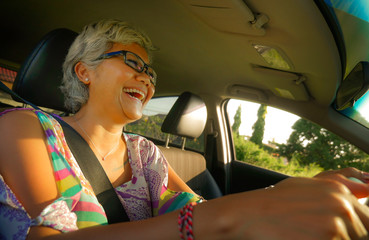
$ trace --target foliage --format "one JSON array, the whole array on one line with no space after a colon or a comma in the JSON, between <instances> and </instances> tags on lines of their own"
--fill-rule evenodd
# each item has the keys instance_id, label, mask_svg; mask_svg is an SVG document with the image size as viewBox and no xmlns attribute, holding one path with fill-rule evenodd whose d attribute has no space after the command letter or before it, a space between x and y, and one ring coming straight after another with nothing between
<instances>
[{"instance_id":1,"label":"foliage","mask_svg":"<svg viewBox=\"0 0 369 240\"><path fill-rule=\"evenodd\" d=\"M301 165L308 165L314 162L326 170L348 167L356 167L362 170L369 171L369 166L367 163L368 157L364 152L327 130L311 122L304 119L299 119L292 127L293 131L290 136L286 144L279 145L279 153L289 159L296 159Z\"/></svg>"},{"instance_id":2,"label":"foliage","mask_svg":"<svg viewBox=\"0 0 369 240\"><path fill-rule=\"evenodd\" d=\"M201 134L198 138L192 139L187 139L186 142L186 148L203 152L205 151L204 146L204 134Z\"/></svg>"},{"instance_id":3,"label":"foliage","mask_svg":"<svg viewBox=\"0 0 369 240\"><path fill-rule=\"evenodd\" d=\"M138 134L143 136L162 141L166 141L167 134L161 131L161 126L166 116L162 114L156 114L158 115L144 116L139 120L129 124L125 126L125 131ZM196 150L202 152L204 151L204 138L202 134L199 138L195 139L187 139L186 144L187 148ZM170 135L170 142L178 146L181 146L183 141L182 137L178 136Z\"/></svg>"},{"instance_id":4,"label":"foliage","mask_svg":"<svg viewBox=\"0 0 369 240\"><path fill-rule=\"evenodd\" d=\"M157 114L159 115L149 116L144 116L139 120L129 124L126 126L125 131L136 133L145 136L151 137L155 137L155 139L163 140L164 141L166 137L165 132L164 134L161 130L161 126L165 118L165 115L163 115Z\"/></svg>"},{"instance_id":5,"label":"foliage","mask_svg":"<svg viewBox=\"0 0 369 240\"><path fill-rule=\"evenodd\" d=\"M267 112L267 106L263 104L261 104L258 110L257 117L258 117L252 128L253 128L253 132L251 137L250 140L251 141L260 146L262 146L263 143L262 143L264 135L265 119Z\"/></svg>"},{"instance_id":6,"label":"foliage","mask_svg":"<svg viewBox=\"0 0 369 240\"><path fill-rule=\"evenodd\" d=\"M239 128L241 124L241 106L240 104L234 116L234 122L232 126L232 130L234 134L236 134L237 137L239 134Z\"/></svg>"},{"instance_id":7,"label":"foliage","mask_svg":"<svg viewBox=\"0 0 369 240\"><path fill-rule=\"evenodd\" d=\"M268 169L283 173L289 175L294 176L298 176L311 177L317 174L323 170L323 169L316 164L312 163L305 165L300 163L300 161L294 157L289 162L284 158L276 156L273 156L256 144L250 141L245 140L243 136L234 137L234 141L236 154L236 159L244 162Z\"/></svg>"}]
</instances>

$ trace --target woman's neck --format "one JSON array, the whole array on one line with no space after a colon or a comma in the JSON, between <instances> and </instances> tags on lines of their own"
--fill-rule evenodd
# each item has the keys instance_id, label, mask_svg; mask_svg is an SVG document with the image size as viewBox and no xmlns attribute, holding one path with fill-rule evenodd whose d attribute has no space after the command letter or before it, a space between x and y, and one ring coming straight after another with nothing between
<instances>
[{"instance_id":1,"label":"woman's neck","mask_svg":"<svg viewBox=\"0 0 369 240\"><path fill-rule=\"evenodd\" d=\"M99 156L101 160L105 160L116 152L118 148L122 149L121 146L125 145L122 135L124 124L120 123L115 123L106 117L102 118L83 110L78 112L74 116L63 118L69 124L88 142L90 146L94 151Z\"/></svg>"}]
</instances>

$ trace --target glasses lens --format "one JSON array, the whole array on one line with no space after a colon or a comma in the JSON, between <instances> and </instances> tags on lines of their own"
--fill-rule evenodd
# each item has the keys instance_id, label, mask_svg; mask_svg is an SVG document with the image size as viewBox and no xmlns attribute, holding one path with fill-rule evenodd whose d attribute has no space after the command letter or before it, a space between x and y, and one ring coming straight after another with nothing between
<instances>
[{"instance_id":1,"label":"glasses lens","mask_svg":"<svg viewBox=\"0 0 369 240\"><path fill-rule=\"evenodd\" d=\"M150 67L148 67L146 71L146 73L149 77L151 82L155 87L156 85L156 80L157 76L154 70Z\"/></svg>"},{"instance_id":2,"label":"glasses lens","mask_svg":"<svg viewBox=\"0 0 369 240\"><path fill-rule=\"evenodd\" d=\"M141 73L141 72L145 70L145 65L146 65L147 69L145 72L149 77L151 82L155 87L156 83L156 78L157 76L155 72L152 68L145 64L145 63L142 59L137 56L137 55L130 52L126 52L125 63L129 66L136 70L136 71Z\"/></svg>"},{"instance_id":3,"label":"glasses lens","mask_svg":"<svg viewBox=\"0 0 369 240\"><path fill-rule=\"evenodd\" d=\"M134 69L139 72L142 72L144 67L144 62L134 54L130 53L131 52L126 52L126 56L125 60L126 64Z\"/></svg>"},{"instance_id":4,"label":"glasses lens","mask_svg":"<svg viewBox=\"0 0 369 240\"><path fill-rule=\"evenodd\" d=\"M156 78L156 74L154 70L150 67L148 67L146 73L151 79L155 79Z\"/></svg>"}]
</instances>

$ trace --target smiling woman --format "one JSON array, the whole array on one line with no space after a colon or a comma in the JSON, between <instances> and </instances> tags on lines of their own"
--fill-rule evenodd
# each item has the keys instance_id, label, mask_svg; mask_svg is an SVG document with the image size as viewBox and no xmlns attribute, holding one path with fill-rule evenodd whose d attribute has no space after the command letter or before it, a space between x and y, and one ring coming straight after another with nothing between
<instances>
[{"instance_id":1,"label":"smiling woman","mask_svg":"<svg viewBox=\"0 0 369 240\"><path fill-rule=\"evenodd\" d=\"M145 72L129 65L122 59L118 57L114 58L109 58L103 61L93 70L84 63L80 62L75 65L75 71L80 80L81 81L88 85L90 95L88 101L91 103L96 104L95 111L99 110L102 112L112 111L110 114L118 113L122 113L126 121L131 122L141 118L143 109L154 93L155 86L151 82L151 77ZM135 52L147 61L148 57L144 48L137 44L130 44L126 45L119 43L114 43L112 47L109 51L113 52L118 49L125 49L126 52ZM100 98L101 94L105 94L108 93L115 93L107 95L105 98ZM134 76L138 80L132 81L132 80ZM83 107L78 111L83 113ZM107 102L116 104L108 105ZM122 116L115 116L118 118L122 118Z\"/></svg>"},{"instance_id":2,"label":"smiling woman","mask_svg":"<svg viewBox=\"0 0 369 240\"><path fill-rule=\"evenodd\" d=\"M142 110L154 94L157 73L149 66L150 58L148 53L152 46L150 40L144 35L125 23L113 20L106 20L87 26L72 45L64 63L64 75L62 89L66 97L66 105L74 115L69 117L63 117L64 121L84 138L95 154L112 186L115 190L131 221L140 220L170 212L189 203L202 201L201 197L196 194L177 177L155 145L143 138L135 135L122 134L123 126L142 117ZM8 194L6 201L19 198L23 205L16 205L25 215L24 219L13 226L22 226L23 231L16 233L8 230L5 235L18 234L24 237L31 226L47 226L51 228L44 230L51 233L51 229L67 232L92 226L111 223L111 220L97 200L92 187L82 173L77 160L67 146L61 127L54 117L40 110L10 110L3 114L1 121L10 121L15 118L32 119L23 125L35 129L34 134L41 136L46 133L47 139L41 145L47 144L48 153L40 150L37 155L38 160L32 161L42 174L41 180L57 184L45 184L32 194L32 188L39 185L35 179L22 187L30 189L31 193L22 191L12 179L13 174L1 172L3 186L1 190ZM11 142L20 136L9 128L6 134ZM38 227L31 227L30 235L43 230ZM54 209L63 214L63 218L55 217ZM21 163L24 159L20 156L14 156ZM0 206L10 209L10 205L5 204ZM40 221L32 221L28 218L41 219ZM90 47L91 42L95 42L94 48ZM4 162L11 171L12 166ZM57 177L52 181L52 173ZM26 167L23 172L31 171ZM9 157L0 157L3 161ZM31 149L25 147L25 152ZM2 156L8 154L2 151ZM13 191L21 194L14 195ZM30 151L28 156L33 156Z\"/></svg>"},{"instance_id":3,"label":"smiling woman","mask_svg":"<svg viewBox=\"0 0 369 240\"><path fill-rule=\"evenodd\" d=\"M149 38L142 33L138 35L135 35L135 30L125 23L115 24L113 20L96 26L94 26L106 34L99 37L95 36L94 27L86 28L84 33L79 36L71 47L63 66L64 70L64 79L74 79L74 81L64 81L64 86L62 86L65 96L65 104L72 112L76 112L87 100L88 95L87 86L79 80L76 74L75 68L78 62L82 62L92 69L96 68L105 59L111 58L115 56L119 57L121 54L115 55L117 54L112 55L115 49L121 51L122 46L113 45L113 43L119 43L123 45L131 45L137 42L140 44L132 47L136 48L140 48L141 54L145 55L148 62L151 57L151 52L154 48ZM124 63L137 72L142 72L145 68L140 69L139 65L134 64L135 58L146 66L145 62L140 57L133 53L130 53L129 56L135 57L127 59L126 54L123 54ZM94 39L92 43L87 44L86 39ZM156 81L156 73L154 77L150 77L150 81ZM87 76L82 80L90 80ZM123 61L119 60L118 64ZM128 37L130 33L132 37Z\"/></svg>"}]
</instances>

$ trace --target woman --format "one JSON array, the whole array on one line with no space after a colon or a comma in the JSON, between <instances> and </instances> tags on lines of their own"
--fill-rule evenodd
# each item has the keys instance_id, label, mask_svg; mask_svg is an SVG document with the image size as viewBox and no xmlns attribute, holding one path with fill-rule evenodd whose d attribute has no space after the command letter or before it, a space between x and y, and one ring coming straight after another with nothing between
<instances>
[{"instance_id":1,"label":"woman","mask_svg":"<svg viewBox=\"0 0 369 240\"><path fill-rule=\"evenodd\" d=\"M156 72L150 67L152 43L145 35L126 24L115 20L106 20L86 26L71 47L65 61L64 68L63 90L66 98L66 105L76 115L62 118L86 140L97 157L116 191L131 221L108 225L104 212L65 142L61 128L55 118L40 111L30 110L6 111L0 118L0 142L9 144L0 144L0 194L0 226L6 224L7 228L0 238L10 237L36 239L45 238L82 239L120 238L127 239L177 239L185 233L187 239L192 239L191 226L195 237L201 239L252 238L270 238L315 239L336 237L345 239L366 237L369 224L369 212L366 206L360 205L354 195L360 197L369 196L369 189L367 185L350 181L343 176L352 176L364 181L368 180L368 175L355 169L324 173L313 179L301 178L291 178L280 183L274 188L232 195L195 205L202 201L172 170L160 152L152 143L141 137L121 134L125 125L140 118L144 107L154 94L156 81ZM171 211L163 211L163 204L171 204ZM193 227L189 220L193 216ZM175 201L179 195L182 201Z\"/></svg>"}]
</instances>

